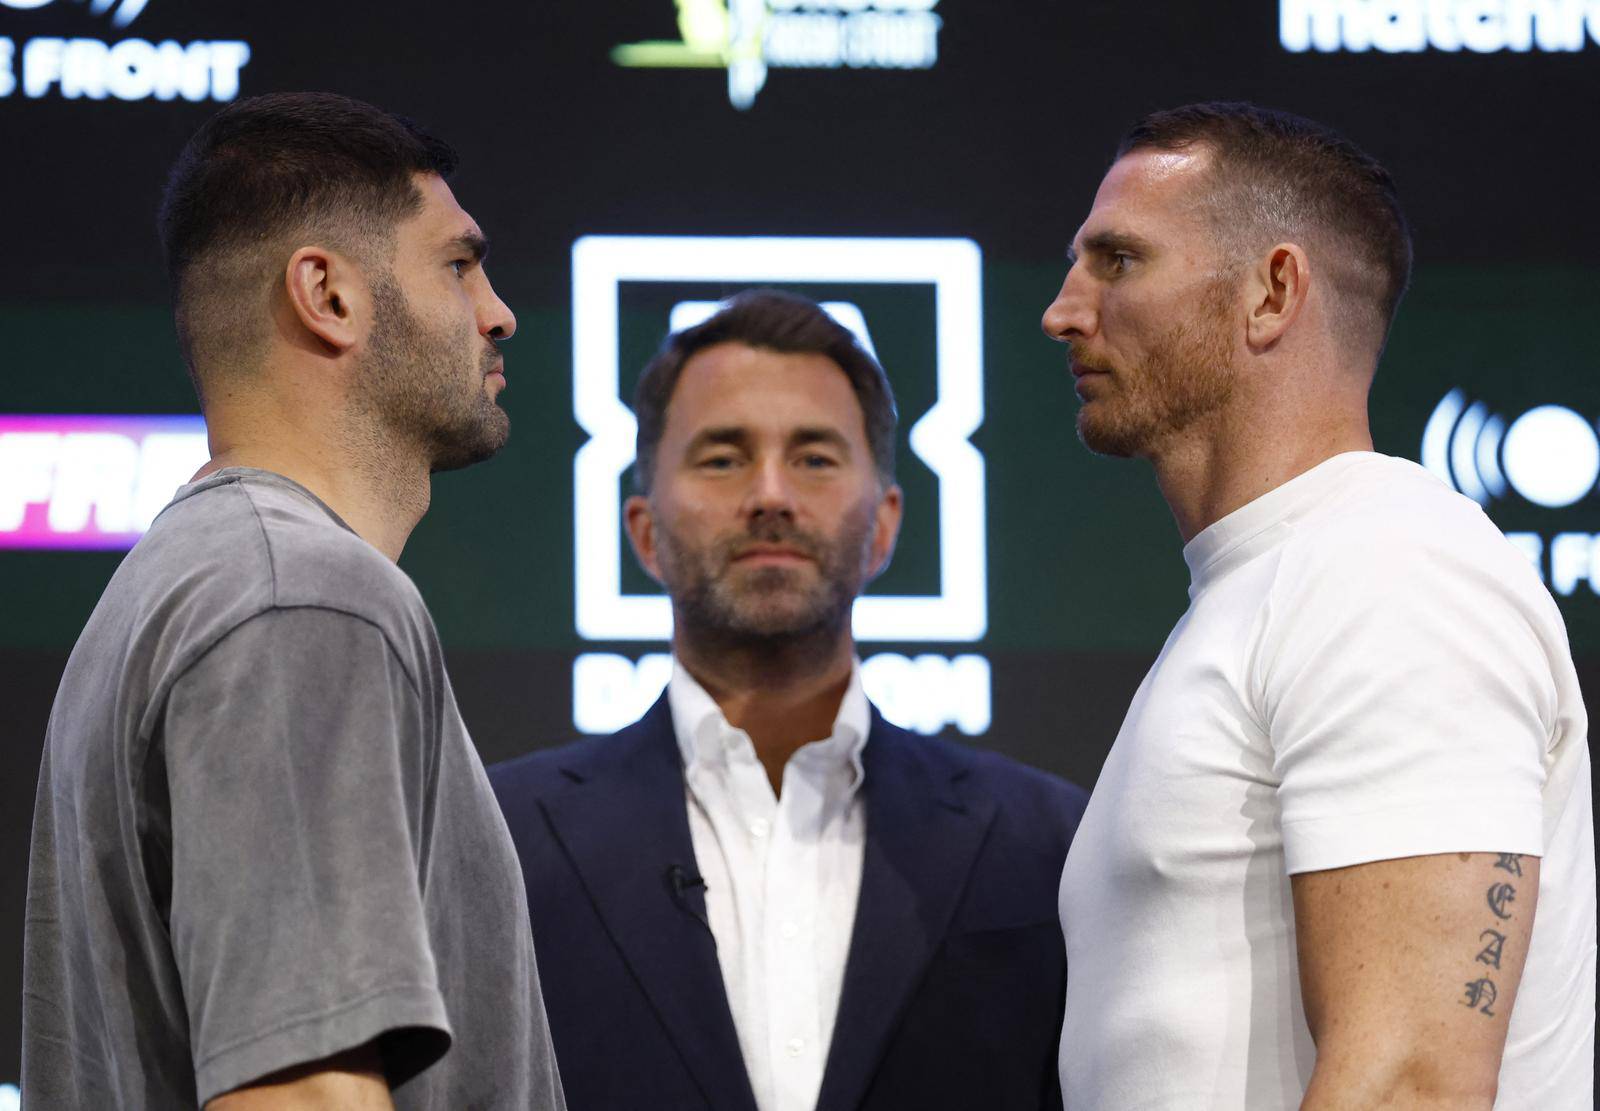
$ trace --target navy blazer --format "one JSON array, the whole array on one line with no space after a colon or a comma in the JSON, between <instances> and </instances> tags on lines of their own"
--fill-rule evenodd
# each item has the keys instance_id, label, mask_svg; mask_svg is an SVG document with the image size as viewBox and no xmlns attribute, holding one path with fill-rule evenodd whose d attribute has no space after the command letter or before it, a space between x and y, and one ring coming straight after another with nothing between
<instances>
[{"instance_id":1,"label":"navy blazer","mask_svg":"<svg viewBox=\"0 0 1600 1111\"><path fill-rule=\"evenodd\" d=\"M863 757L866 842L856 918L836 1022L818 1101L818 1111L1030 1111L1061 1106L1056 1057L1064 1003L1065 953L1057 915L1057 889L1069 843L1088 798L1080 788L992 753L915 735L887 723L875 710ZM619 732L500 764L489 770L524 869L542 991L567 1100L573 1111L756 1111L699 888L684 883L696 874L681 759L665 695L642 719Z\"/></svg>"}]
</instances>

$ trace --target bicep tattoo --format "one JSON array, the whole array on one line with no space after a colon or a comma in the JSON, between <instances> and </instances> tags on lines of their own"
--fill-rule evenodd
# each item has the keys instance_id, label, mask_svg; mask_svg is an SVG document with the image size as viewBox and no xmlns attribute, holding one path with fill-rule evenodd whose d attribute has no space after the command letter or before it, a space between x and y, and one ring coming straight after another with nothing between
<instances>
[{"instance_id":1,"label":"bicep tattoo","mask_svg":"<svg viewBox=\"0 0 1600 1111\"><path fill-rule=\"evenodd\" d=\"M1465 984L1465 993L1460 1004L1492 1018L1498 991L1495 981L1486 974ZM1487 888L1485 898L1488 909L1498 923L1510 921L1514 916L1513 906L1516 898L1516 886L1509 881L1497 880ZM1476 939L1480 948L1474 961L1496 971L1501 970L1507 936L1491 926L1482 930ZM1493 868L1518 878L1522 878L1521 856L1517 854L1499 854Z\"/></svg>"}]
</instances>

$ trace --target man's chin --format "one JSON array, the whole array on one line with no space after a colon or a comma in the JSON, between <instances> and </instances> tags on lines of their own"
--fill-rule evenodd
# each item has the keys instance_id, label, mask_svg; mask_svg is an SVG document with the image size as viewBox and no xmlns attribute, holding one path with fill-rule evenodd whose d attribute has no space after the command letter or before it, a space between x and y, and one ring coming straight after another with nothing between
<instances>
[{"instance_id":1,"label":"man's chin","mask_svg":"<svg viewBox=\"0 0 1600 1111\"><path fill-rule=\"evenodd\" d=\"M731 611L732 625L740 631L755 636L783 636L796 635L813 629L821 622L815 606L800 604L767 603L735 605Z\"/></svg>"},{"instance_id":2,"label":"man's chin","mask_svg":"<svg viewBox=\"0 0 1600 1111\"><path fill-rule=\"evenodd\" d=\"M496 405L491 413L469 430L461 430L453 435L441 436L436 444L431 467L433 473L460 469L490 459L503 448L509 437L509 417Z\"/></svg>"},{"instance_id":3,"label":"man's chin","mask_svg":"<svg viewBox=\"0 0 1600 1111\"><path fill-rule=\"evenodd\" d=\"M1095 419L1089 412L1089 406L1085 405L1077 415L1076 428L1079 439L1092 453L1108 457L1129 458L1140 454L1141 440L1128 429L1119 427L1109 422Z\"/></svg>"},{"instance_id":4,"label":"man's chin","mask_svg":"<svg viewBox=\"0 0 1600 1111\"><path fill-rule=\"evenodd\" d=\"M740 590L736 597L725 598L719 608L722 615L721 623L730 632L753 638L779 638L799 636L815 631L827 623L826 607L810 592L795 587L772 589L769 584L768 589L758 591Z\"/></svg>"}]
</instances>

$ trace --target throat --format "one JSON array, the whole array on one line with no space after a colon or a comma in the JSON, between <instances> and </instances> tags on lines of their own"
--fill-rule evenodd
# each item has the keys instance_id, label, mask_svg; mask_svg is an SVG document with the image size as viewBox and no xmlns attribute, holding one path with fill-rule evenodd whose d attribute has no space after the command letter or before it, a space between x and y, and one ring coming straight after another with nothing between
<instances>
[{"instance_id":1,"label":"throat","mask_svg":"<svg viewBox=\"0 0 1600 1111\"><path fill-rule=\"evenodd\" d=\"M853 677L853 658L847 653L842 662L823 673L806 676L767 676L764 682L747 674L737 675L701 669L680 653L680 661L715 701L729 725L744 731L749 737L776 796L780 798L784 771L793 755L805 745L831 737L841 708Z\"/></svg>"}]
</instances>

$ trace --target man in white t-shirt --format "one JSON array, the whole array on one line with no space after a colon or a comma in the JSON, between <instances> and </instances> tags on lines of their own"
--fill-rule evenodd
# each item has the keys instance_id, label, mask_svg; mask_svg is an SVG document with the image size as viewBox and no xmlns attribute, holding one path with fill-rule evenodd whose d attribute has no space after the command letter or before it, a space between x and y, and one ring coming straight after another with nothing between
<instances>
[{"instance_id":1,"label":"man in white t-shirt","mask_svg":"<svg viewBox=\"0 0 1600 1111\"><path fill-rule=\"evenodd\" d=\"M1186 544L1191 603L1136 695L1070 851L1059 894L1071 972L1059 1063L1068 1109L1456 1107L1556 1109L1592 1107L1595 1004L1595 881L1587 722L1559 611L1531 568L1476 507L1412 463L1372 453L1365 399L1412 261L1409 235L1389 174L1346 140L1313 122L1244 105L1206 103L1148 116L1125 139L1074 242L1069 273L1043 320L1047 334L1071 345L1080 437L1094 452L1150 459Z\"/></svg>"}]
</instances>

